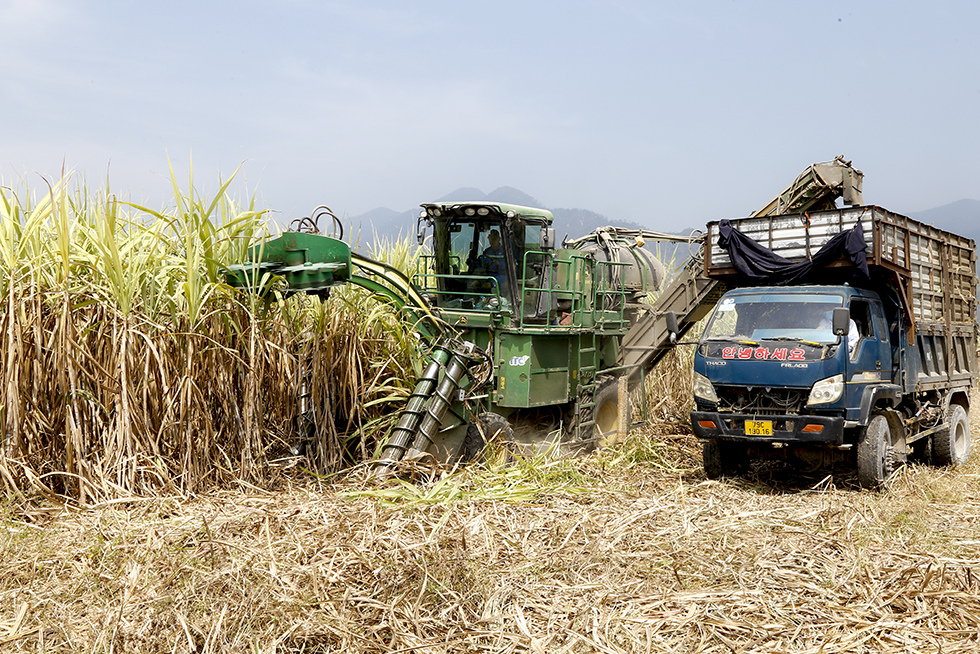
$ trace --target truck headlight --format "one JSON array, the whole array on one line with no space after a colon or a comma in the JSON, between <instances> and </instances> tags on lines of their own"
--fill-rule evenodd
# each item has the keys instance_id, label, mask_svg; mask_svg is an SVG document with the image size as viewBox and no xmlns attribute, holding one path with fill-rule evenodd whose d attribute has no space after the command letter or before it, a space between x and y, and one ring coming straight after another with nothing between
<instances>
[{"instance_id":1,"label":"truck headlight","mask_svg":"<svg viewBox=\"0 0 980 654\"><path fill-rule=\"evenodd\" d=\"M719 399L710 381L704 376L695 372L693 375L693 391L695 396L709 402L718 403Z\"/></svg>"},{"instance_id":2,"label":"truck headlight","mask_svg":"<svg viewBox=\"0 0 980 654\"><path fill-rule=\"evenodd\" d=\"M844 378L842 374L821 380L815 383L812 388L807 403L808 405L825 404L835 402L841 397L844 387Z\"/></svg>"}]
</instances>

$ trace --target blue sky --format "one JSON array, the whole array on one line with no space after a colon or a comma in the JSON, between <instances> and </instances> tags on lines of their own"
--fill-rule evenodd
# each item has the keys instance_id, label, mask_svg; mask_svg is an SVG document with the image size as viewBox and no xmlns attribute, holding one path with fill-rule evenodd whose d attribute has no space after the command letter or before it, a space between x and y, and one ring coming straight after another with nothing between
<instances>
[{"instance_id":1,"label":"blue sky","mask_svg":"<svg viewBox=\"0 0 980 654\"><path fill-rule=\"evenodd\" d=\"M239 0L235 2L0 0L0 176L6 186L59 176L63 163L99 188L108 173L114 191L158 207L169 196L168 155L183 180L192 159L196 186L206 192L241 165L235 193L255 192L260 204L291 220L324 203L351 217L381 205L401 211L465 185L490 191L502 185L517 187L551 207L579 207L666 231L697 226L712 218L743 216L767 201L808 164L843 154L865 173L865 200L901 212L914 212L966 198L980 199L980 2L715 1L672 3L621 1L511 2Z\"/></svg>"}]
</instances>

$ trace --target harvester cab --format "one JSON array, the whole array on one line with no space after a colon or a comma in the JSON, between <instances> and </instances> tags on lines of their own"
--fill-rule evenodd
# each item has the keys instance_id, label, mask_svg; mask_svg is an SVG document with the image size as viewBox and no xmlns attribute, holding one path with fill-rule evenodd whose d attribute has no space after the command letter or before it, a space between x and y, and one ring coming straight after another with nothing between
<instances>
[{"instance_id":1,"label":"harvester cab","mask_svg":"<svg viewBox=\"0 0 980 654\"><path fill-rule=\"evenodd\" d=\"M537 295L527 299L522 292L525 287L537 288L545 269L545 253L554 249L555 241L552 214L547 211L513 205L465 202L424 204L419 220L420 245L425 239L426 227L432 228L431 253L420 257L420 269L413 279L432 304L448 313L476 310L495 314L493 324L509 324L519 310L538 311Z\"/></svg>"}]
</instances>

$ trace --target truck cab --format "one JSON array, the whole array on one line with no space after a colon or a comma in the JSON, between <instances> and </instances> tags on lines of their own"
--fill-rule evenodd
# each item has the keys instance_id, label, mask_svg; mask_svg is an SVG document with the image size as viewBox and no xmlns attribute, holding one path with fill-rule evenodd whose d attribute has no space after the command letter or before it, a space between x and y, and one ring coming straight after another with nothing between
<instances>
[{"instance_id":1,"label":"truck cab","mask_svg":"<svg viewBox=\"0 0 980 654\"><path fill-rule=\"evenodd\" d=\"M725 440L730 451L740 444L819 444L839 447L848 445L845 428L859 424L863 395L868 387L892 383L892 356L883 303L876 292L845 286L803 286L799 287L750 287L728 292L719 301L698 344L694 362L696 411L692 415L692 425L699 438Z\"/></svg>"}]
</instances>

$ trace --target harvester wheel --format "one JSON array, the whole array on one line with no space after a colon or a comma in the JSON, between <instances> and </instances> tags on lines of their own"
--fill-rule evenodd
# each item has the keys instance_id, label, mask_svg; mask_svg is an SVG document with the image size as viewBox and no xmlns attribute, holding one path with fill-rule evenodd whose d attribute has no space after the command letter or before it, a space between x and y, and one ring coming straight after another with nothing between
<instances>
[{"instance_id":1,"label":"harvester wheel","mask_svg":"<svg viewBox=\"0 0 980 654\"><path fill-rule=\"evenodd\" d=\"M932 439L934 461L940 465L959 465L965 463L969 457L971 448L971 438L968 414L965 408L958 404L951 404L947 412L948 427L934 434Z\"/></svg>"},{"instance_id":2,"label":"harvester wheel","mask_svg":"<svg viewBox=\"0 0 980 654\"><path fill-rule=\"evenodd\" d=\"M596 443L598 447L610 447L624 439L626 434L620 434L619 421L619 402L618 379L612 379L603 383L596 392L594 410ZM627 407L627 419L629 419L631 407Z\"/></svg>"},{"instance_id":3,"label":"harvester wheel","mask_svg":"<svg viewBox=\"0 0 980 654\"><path fill-rule=\"evenodd\" d=\"M484 412L475 417L468 426L465 438L463 456L465 461L480 460L484 458L486 448L488 443L496 443L505 444L514 442L513 428L509 421L499 414L492 412Z\"/></svg>"}]
</instances>

